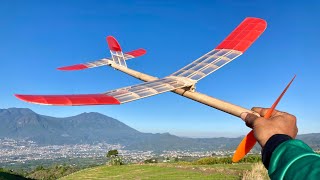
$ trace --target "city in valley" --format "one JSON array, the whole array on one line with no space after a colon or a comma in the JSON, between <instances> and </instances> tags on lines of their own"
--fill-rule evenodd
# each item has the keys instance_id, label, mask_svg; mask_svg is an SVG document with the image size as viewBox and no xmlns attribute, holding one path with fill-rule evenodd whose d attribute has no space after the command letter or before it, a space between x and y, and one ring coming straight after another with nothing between
<instances>
[{"instance_id":1,"label":"city in valley","mask_svg":"<svg viewBox=\"0 0 320 180\"><path fill-rule=\"evenodd\" d=\"M117 149L124 162L131 163L140 163L148 159L153 158L158 158L163 159L164 162L171 158L181 158L185 157L196 158L206 157L214 155L221 156L231 155L234 151L196 151L194 152L182 150L172 151L164 151L160 152L148 151L126 150L125 147L119 144L111 144L105 143L87 144L65 145L49 145L43 146L29 140L20 140L5 138L0 140L0 163L5 164L9 164L24 163L28 161L39 160L52 160L62 158L103 158L109 150Z\"/></svg>"}]
</instances>

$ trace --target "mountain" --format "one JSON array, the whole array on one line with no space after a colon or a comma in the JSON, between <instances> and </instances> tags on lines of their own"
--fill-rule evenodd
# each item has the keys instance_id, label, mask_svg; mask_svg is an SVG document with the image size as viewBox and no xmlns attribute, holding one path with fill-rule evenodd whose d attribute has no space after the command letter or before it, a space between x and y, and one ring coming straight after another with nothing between
<instances>
[{"instance_id":1,"label":"mountain","mask_svg":"<svg viewBox=\"0 0 320 180\"><path fill-rule=\"evenodd\" d=\"M302 134L297 136L297 139L299 139L303 141L309 145L311 147L316 150L320 150L320 133L311 133L309 134Z\"/></svg>"},{"instance_id":2,"label":"mountain","mask_svg":"<svg viewBox=\"0 0 320 180\"><path fill-rule=\"evenodd\" d=\"M0 138L4 137L13 138L20 138L29 139L41 144L70 144L91 143L105 141L112 143L122 143L123 138L134 136L140 133L136 130L113 118L97 113L83 113L75 116L64 118L56 118L37 114L29 109L13 108L7 109L0 109Z\"/></svg>"},{"instance_id":3,"label":"mountain","mask_svg":"<svg viewBox=\"0 0 320 180\"><path fill-rule=\"evenodd\" d=\"M136 130L113 118L97 113L83 113L75 116L63 118L59 118L41 115L38 114L29 109L17 108L10 108L8 109L0 109L0 138L8 137L14 139L25 139L32 140L42 145L63 144L77 144L105 142L112 144L119 144L124 145L126 149L135 150L153 150L157 151L168 150L234 150L242 138L185 138L172 135L168 133L161 134L143 133ZM319 149L320 145L320 133L311 134L299 135L298 137L313 147Z\"/></svg>"}]
</instances>

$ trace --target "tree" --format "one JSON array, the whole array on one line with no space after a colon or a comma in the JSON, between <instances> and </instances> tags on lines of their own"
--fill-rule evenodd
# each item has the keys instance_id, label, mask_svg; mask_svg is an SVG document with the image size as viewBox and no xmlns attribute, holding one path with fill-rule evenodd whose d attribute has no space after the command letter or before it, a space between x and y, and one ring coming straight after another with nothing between
<instances>
[{"instance_id":1,"label":"tree","mask_svg":"<svg viewBox=\"0 0 320 180\"><path fill-rule=\"evenodd\" d=\"M109 164L112 165L122 165L124 164L121 157L119 155L118 150L109 150L107 154L106 155L107 158L110 158Z\"/></svg>"},{"instance_id":2,"label":"tree","mask_svg":"<svg viewBox=\"0 0 320 180\"><path fill-rule=\"evenodd\" d=\"M109 150L107 154L106 153L106 157L110 158L117 157L119 153L118 154L118 150L114 149L116 150Z\"/></svg>"},{"instance_id":3,"label":"tree","mask_svg":"<svg viewBox=\"0 0 320 180\"><path fill-rule=\"evenodd\" d=\"M149 158L151 159L147 159L143 162L146 164L151 163L158 163L158 160L155 158Z\"/></svg>"}]
</instances>

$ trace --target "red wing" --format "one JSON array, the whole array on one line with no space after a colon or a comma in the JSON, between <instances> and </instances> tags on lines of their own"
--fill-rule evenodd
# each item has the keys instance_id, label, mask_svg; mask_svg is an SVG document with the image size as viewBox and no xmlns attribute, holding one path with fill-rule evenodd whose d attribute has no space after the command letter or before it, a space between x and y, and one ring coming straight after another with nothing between
<instances>
[{"instance_id":1,"label":"red wing","mask_svg":"<svg viewBox=\"0 0 320 180\"><path fill-rule=\"evenodd\" d=\"M120 104L120 103L116 98L102 94L93 94L73 95L18 95L17 93L16 97L24 101L37 104L48 105L67 106L71 106L92 105L99 105L116 104Z\"/></svg>"},{"instance_id":2,"label":"red wing","mask_svg":"<svg viewBox=\"0 0 320 180\"><path fill-rule=\"evenodd\" d=\"M267 24L265 20L257 18L246 18L234 31L214 49L193 62L183 68L172 74L172 76L185 77L198 81L217 70L228 63L232 61L244 53L259 36L263 33L267 26Z\"/></svg>"},{"instance_id":3,"label":"red wing","mask_svg":"<svg viewBox=\"0 0 320 180\"><path fill-rule=\"evenodd\" d=\"M32 103L44 105L70 106L93 105L102 105L121 104L136 100L170 91L175 89L192 86L193 82L189 81L179 78L175 78L165 77L167 78L160 79L153 81L147 82L132 86L122 88L109 91L102 94L94 94L72 95L14 95L20 99Z\"/></svg>"}]
</instances>

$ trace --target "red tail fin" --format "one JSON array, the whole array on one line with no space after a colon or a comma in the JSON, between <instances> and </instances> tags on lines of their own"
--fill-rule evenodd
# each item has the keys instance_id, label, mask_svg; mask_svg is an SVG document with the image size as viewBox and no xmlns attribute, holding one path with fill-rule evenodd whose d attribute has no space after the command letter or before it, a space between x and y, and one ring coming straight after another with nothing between
<instances>
[{"instance_id":1,"label":"red tail fin","mask_svg":"<svg viewBox=\"0 0 320 180\"><path fill-rule=\"evenodd\" d=\"M108 45L111 51L122 51L121 47L117 40L112 36L107 36L106 40L107 40Z\"/></svg>"}]
</instances>

